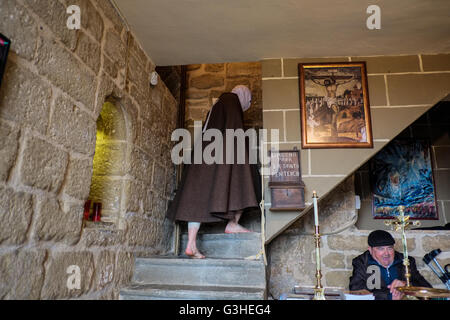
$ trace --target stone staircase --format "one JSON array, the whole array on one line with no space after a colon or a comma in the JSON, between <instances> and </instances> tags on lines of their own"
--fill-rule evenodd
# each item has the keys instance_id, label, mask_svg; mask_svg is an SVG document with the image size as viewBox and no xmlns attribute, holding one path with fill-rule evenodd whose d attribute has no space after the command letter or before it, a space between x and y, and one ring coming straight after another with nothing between
<instances>
[{"instance_id":1,"label":"stone staircase","mask_svg":"<svg viewBox=\"0 0 450 320\"><path fill-rule=\"evenodd\" d=\"M245 233L243 234L199 234L197 240L197 246L200 252L202 252L206 257L216 259L244 259L248 257L256 255L261 249L261 233ZM187 243L187 234L183 234L181 238L181 248L185 248Z\"/></svg>"},{"instance_id":2,"label":"stone staircase","mask_svg":"<svg viewBox=\"0 0 450 320\"><path fill-rule=\"evenodd\" d=\"M264 263L261 256L255 257L261 251L261 235L258 231L244 234L210 233L219 229L217 226L209 226L197 237L197 247L208 258L204 259L190 259L184 255L146 258L136 258L135 267L131 285L121 290L119 299L124 300L235 300L262 300L266 298L266 272ZM258 229L251 227L256 225L254 218L242 224L251 230ZM187 241L187 233L181 235L181 248L185 248Z\"/></svg>"}]
</instances>

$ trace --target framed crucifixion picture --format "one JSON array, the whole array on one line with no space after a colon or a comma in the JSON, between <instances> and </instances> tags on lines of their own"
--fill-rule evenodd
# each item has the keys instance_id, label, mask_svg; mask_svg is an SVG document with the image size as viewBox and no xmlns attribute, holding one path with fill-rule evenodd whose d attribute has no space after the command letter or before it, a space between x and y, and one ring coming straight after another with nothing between
<instances>
[{"instance_id":1,"label":"framed crucifixion picture","mask_svg":"<svg viewBox=\"0 0 450 320\"><path fill-rule=\"evenodd\" d=\"M302 148L372 148L373 144L366 67L365 62L344 62L340 63L302 63L298 64L299 76L302 144Z\"/></svg>"}]
</instances>

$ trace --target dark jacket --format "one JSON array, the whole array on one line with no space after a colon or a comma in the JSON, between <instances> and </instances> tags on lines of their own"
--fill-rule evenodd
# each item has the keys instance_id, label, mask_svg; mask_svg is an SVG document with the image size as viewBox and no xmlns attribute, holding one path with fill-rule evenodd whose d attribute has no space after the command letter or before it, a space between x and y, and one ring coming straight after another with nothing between
<instances>
[{"instance_id":1,"label":"dark jacket","mask_svg":"<svg viewBox=\"0 0 450 320\"><path fill-rule=\"evenodd\" d=\"M349 289L353 291L365 289L373 293L376 300L388 300L390 297L390 291L382 277L381 276L380 289L374 289L370 290L367 286L367 281L371 274L367 272L367 269L370 264L371 253L367 250L362 254L352 260L353 270L352 276L350 278ZM411 275L410 281L411 286L426 287L432 287L428 281L418 272L414 257L408 257L410 264L409 268ZM398 263L398 261L403 262L403 254L395 251L394 262L391 268L396 268L397 274L400 276L398 280L405 281L405 271L403 263Z\"/></svg>"}]
</instances>

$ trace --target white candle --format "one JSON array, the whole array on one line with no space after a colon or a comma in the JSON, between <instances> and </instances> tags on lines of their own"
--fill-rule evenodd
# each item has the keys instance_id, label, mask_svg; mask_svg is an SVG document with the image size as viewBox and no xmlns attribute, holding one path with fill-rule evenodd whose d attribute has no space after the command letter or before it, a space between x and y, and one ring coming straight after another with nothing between
<instances>
[{"instance_id":1,"label":"white candle","mask_svg":"<svg viewBox=\"0 0 450 320\"><path fill-rule=\"evenodd\" d=\"M315 226L319 226L318 213L317 199L317 195L315 191L313 191L313 198L314 210Z\"/></svg>"}]
</instances>

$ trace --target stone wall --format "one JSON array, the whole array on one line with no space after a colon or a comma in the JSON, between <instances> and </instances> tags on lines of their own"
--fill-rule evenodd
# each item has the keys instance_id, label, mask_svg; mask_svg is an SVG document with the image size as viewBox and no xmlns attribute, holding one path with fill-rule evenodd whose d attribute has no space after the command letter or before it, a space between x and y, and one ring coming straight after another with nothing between
<instances>
[{"instance_id":1,"label":"stone wall","mask_svg":"<svg viewBox=\"0 0 450 320\"><path fill-rule=\"evenodd\" d=\"M240 63L203 64L189 65L187 68L187 79L185 127L193 130L193 121L205 121L207 114L216 98L225 92L229 92L237 85L245 85L249 87L252 92L252 103L250 109L244 113L244 126L247 128L262 128L262 102L261 63L257 62L244 62Z\"/></svg>"},{"instance_id":2,"label":"stone wall","mask_svg":"<svg viewBox=\"0 0 450 320\"><path fill-rule=\"evenodd\" d=\"M0 299L118 298L119 289L129 282L133 272L135 256L144 256L168 252L171 246L171 224L164 220L167 202L172 196L175 180L175 172L170 160L170 134L176 126L177 114L177 103L161 80L155 88L149 86L149 74L156 68L108 0L46 0L2 0L0 15L0 30L13 41L0 94ZM106 100L111 101L123 112L127 134L123 168L123 178L118 186L123 199L117 221L111 224L83 224L83 206L90 193L94 154L96 149L97 120ZM81 9L81 30L69 30L66 25L66 5L78 4ZM69 290L66 284L69 276L66 269L72 265L79 266L81 273L81 288Z\"/></svg>"},{"instance_id":3,"label":"stone wall","mask_svg":"<svg viewBox=\"0 0 450 320\"><path fill-rule=\"evenodd\" d=\"M177 102L178 106L181 102L181 90L183 78L183 74L185 71L182 66L157 66L155 70L158 72L159 78L163 81L170 92Z\"/></svg>"},{"instance_id":4,"label":"stone wall","mask_svg":"<svg viewBox=\"0 0 450 320\"><path fill-rule=\"evenodd\" d=\"M280 149L290 149L296 146L300 151L302 178L306 185L305 196L308 208L302 212L286 212L282 215L268 211L267 218L267 239L271 240L300 216L307 213L311 206L312 191L316 190L319 196L324 196L351 174L409 125L450 93L450 53L432 55L424 54L395 56L308 58L270 59L262 61L263 105L264 129L280 129ZM373 148L347 148L305 149L301 148L301 126L298 71L298 63L344 62L365 60L367 68L368 87L373 138ZM265 202L270 209L270 198Z\"/></svg>"},{"instance_id":5,"label":"stone wall","mask_svg":"<svg viewBox=\"0 0 450 320\"><path fill-rule=\"evenodd\" d=\"M373 230L360 230L354 226L358 218L358 212L355 207L355 199L354 176L350 176L329 195L324 198L319 204L321 235L321 249L322 285L329 288L333 287L348 290L349 278L352 273L352 259L367 250L367 236ZM314 230L314 219L312 215L308 215L297 221L281 235L271 242L268 247L270 280L268 289L273 298L278 299L282 293L292 293L295 286L313 287L315 283L315 247L313 234ZM445 286L422 260L424 255L434 249L439 248L443 251L437 258L442 267L450 262L450 236L448 231L417 231L411 230L407 232L408 253L415 258L419 271L435 288L445 288ZM395 250L402 252L401 239L399 232L390 231L396 241Z\"/></svg>"},{"instance_id":6,"label":"stone wall","mask_svg":"<svg viewBox=\"0 0 450 320\"><path fill-rule=\"evenodd\" d=\"M308 208L301 212L270 212L270 189L266 185L266 232L270 262L270 277L269 288L274 298L279 298L279 294L291 292L295 285L314 286L314 242L312 236L305 233L312 233L312 191L316 190L319 196L321 230L327 234L322 239L322 260L324 271L323 285L348 288L348 278L352 271L351 260L367 248L367 235L377 227L359 229L354 225L365 212L355 212L354 204L355 186L347 180L353 173L391 140L422 115L450 93L450 53L432 55L424 54L397 56L269 59L262 61L263 105L264 129L280 129L280 150L296 148L300 149L302 178L305 184L305 200ZM374 149L301 149L301 126L298 75L298 63L337 62L343 61L366 61L374 143ZM411 255L415 257L421 272L435 287L443 287L442 283L422 261L423 255L439 247L443 252L439 258L442 265L449 263L450 255L448 247L450 236L448 231L417 230L408 232L408 238L411 245ZM443 155L438 159L448 159L448 148L442 148ZM442 182L444 189L436 190L439 195L449 184ZM397 250L402 250L398 245L399 237L396 233ZM330 215L334 211L338 216ZM448 171L442 170L444 176Z\"/></svg>"}]
</instances>

